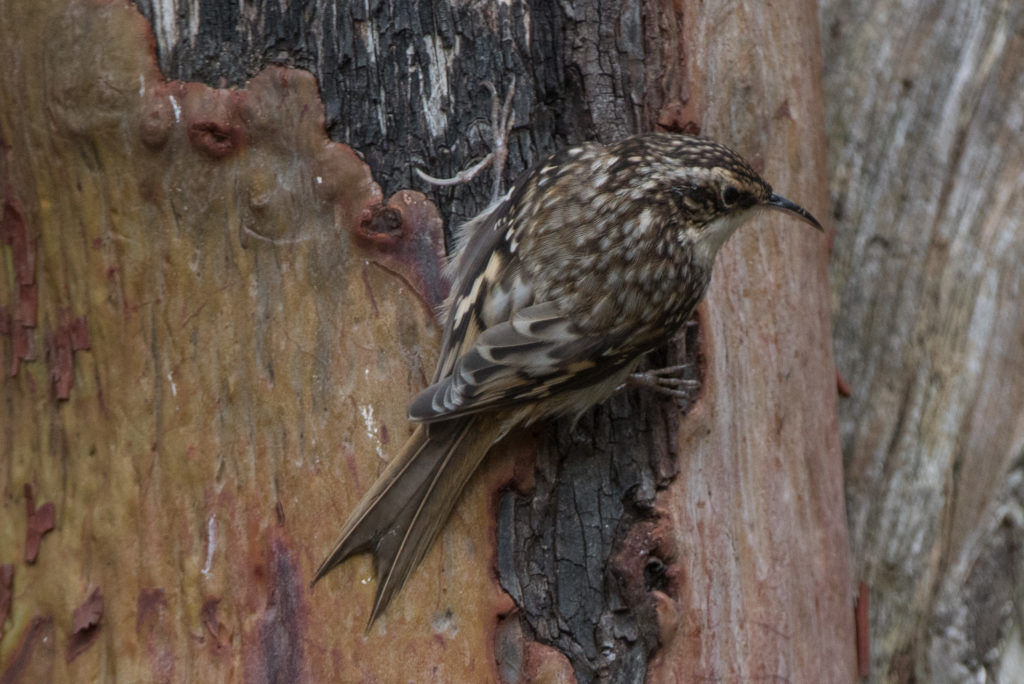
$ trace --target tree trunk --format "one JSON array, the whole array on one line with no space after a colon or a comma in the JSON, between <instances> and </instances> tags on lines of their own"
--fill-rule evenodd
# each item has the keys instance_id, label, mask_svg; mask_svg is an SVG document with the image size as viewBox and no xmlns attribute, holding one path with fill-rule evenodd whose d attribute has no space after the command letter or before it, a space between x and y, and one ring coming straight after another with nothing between
<instances>
[{"instance_id":1,"label":"tree trunk","mask_svg":"<svg viewBox=\"0 0 1024 684\"><path fill-rule=\"evenodd\" d=\"M510 94L515 121L503 183L561 145L659 128L705 133L739 150L783 193L823 216L826 196L821 69L813 3L510 3L437 6L433 3L182 3L8 0L0 6L2 25L0 91L4 265L0 285L4 339L3 516L0 586L0 679L13 681L122 679L127 681L534 680L691 681L736 678L851 681L856 665L830 331L825 239L778 217L761 217L724 248L699 322L654 361L692 359L703 386L688 414L650 394L626 392L581 419L518 432L497 449L464 495L441 538L381 620L363 634L374 586L369 558L350 560L313 589L308 581L350 510L409 432L404 403L430 376L440 336L432 312L446 292L440 264L446 235L491 200L493 177L438 190L413 173L450 176L491 151L492 96Z\"/></svg>"},{"instance_id":2,"label":"tree trunk","mask_svg":"<svg viewBox=\"0 0 1024 684\"><path fill-rule=\"evenodd\" d=\"M872 665L879 682L1024 681L1024 595L1021 572L1024 562L1024 258L1024 4L986 0L977 3L831 0L823 4L822 22L826 35L826 83L832 205L837 229L832 268L837 358L852 391L840 414L855 576L870 588Z\"/></svg>"}]
</instances>

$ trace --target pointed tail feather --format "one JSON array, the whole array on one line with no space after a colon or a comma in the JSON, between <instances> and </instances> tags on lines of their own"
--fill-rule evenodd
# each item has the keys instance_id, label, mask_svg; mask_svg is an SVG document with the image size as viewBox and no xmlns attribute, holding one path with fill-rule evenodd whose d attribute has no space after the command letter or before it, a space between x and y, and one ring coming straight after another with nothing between
<instances>
[{"instance_id":1,"label":"pointed tail feather","mask_svg":"<svg viewBox=\"0 0 1024 684\"><path fill-rule=\"evenodd\" d=\"M357 506L345 524L338 542L316 572L314 583L335 566L357 552L372 551L379 585L367 629L381 614L429 549L450 515L462 491L492 444L504 433L495 421L476 417L467 418L419 426Z\"/></svg>"},{"instance_id":2,"label":"pointed tail feather","mask_svg":"<svg viewBox=\"0 0 1024 684\"><path fill-rule=\"evenodd\" d=\"M336 566L351 556L362 552L373 551L377 541L393 524L403 505L422 484L432 468L429 457L435 450L427 448L432 446L428 432L422 426L417 428L398 454L391 460L388 466L362 498L345 523L334 548L317 570L313 582L315 583ZM418 459L423 452L427 453L428 459Z\"/></svg>"}]
</instances>

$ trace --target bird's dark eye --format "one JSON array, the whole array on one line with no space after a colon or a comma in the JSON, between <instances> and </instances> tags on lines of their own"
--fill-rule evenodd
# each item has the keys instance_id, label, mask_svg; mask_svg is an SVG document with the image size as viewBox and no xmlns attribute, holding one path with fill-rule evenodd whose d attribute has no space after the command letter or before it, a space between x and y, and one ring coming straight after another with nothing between
<instances>
[{"instance_id":1,"label":"bird's dark eye","mask_svg":"<svg viewBox=\"0 0 1024 684\"><path fill-rule=\"evenodd\" d=\"M727 185L723 190L721 196L724 206L729 207L735 204L740 199L740 191L735 185Z\"/></svg>"}]
</instances>

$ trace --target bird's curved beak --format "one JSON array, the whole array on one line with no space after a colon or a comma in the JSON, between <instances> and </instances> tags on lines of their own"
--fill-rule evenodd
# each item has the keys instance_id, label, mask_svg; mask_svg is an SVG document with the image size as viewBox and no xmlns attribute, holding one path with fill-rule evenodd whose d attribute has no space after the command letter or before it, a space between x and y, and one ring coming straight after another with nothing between
<instances>
[{"instance_id":1,"label":"bird's curved beak","mask_svg":"<svg viewBox=\"0 0 1024 684\"><path fill-rule=\"evenodd\" d=\"M780 210L794 215L808 223L820 231L824 232L823 228L819 222L807 210L785 198L774 193L764 202L760 205L767 208Z\"/></svg>"}]
</instances>

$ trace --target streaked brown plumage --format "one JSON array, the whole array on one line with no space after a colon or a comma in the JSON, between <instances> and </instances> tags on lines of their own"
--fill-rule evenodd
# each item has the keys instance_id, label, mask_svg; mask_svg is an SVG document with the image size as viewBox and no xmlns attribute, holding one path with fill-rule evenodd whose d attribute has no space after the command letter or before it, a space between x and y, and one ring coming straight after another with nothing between
<instances>
[{"instance_id":1,"label":"streaked brown plumage","mask_svg":"<svg viewBox=\"0 0 1024 684\"><path fill-rule=\"evenodd\" d=\"M451 270L453 285L444 309L444 338L432 384L413 399L407 413L420 426L351 513L336 546L316 572L316 580L353 553L373 552L379 583L370 623L379 616L425 554L449 516L462 490L490 447L515 426L558 415L577 415L609 397L624 383L643 355L665 343L689 316L707 288L717 250L756 208L783 209L821 229L810 213L776 194L740 156L716 143L691 136L646 133L605 146L588 143L557 153L520 178L507 196L465 225Z\"/></svg>"}]
</instances>

